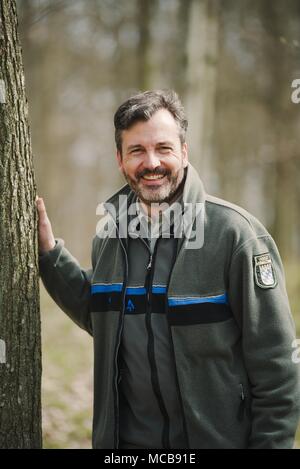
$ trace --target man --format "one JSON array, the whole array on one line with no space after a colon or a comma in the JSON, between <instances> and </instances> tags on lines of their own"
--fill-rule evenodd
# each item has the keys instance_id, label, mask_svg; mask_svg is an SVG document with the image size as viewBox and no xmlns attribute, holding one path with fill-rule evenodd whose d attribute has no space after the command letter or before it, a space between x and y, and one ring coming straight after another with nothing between
<instances>
[{"instance_id":1,"label":"man","mask_svg":"<svg viewBox=\"0 0 300 469\"><path fill-rule=\"evenodd\" d=\"M292 448L299 415L299 372L291 357L295 331L285 288L283 269L274 241L260 222L241 208L206 194L198 174L189 163L185 137L187 122L182 105L173 91L149 91L134 96L121 105L114 116L118 164L128 183L105 204L107 214L93 241L91 271L84 271L66 249L62 240L54 238L42 198L38 199L40 260L41 277L49 293L61 308L81 327L93 335L95 356L93 448ZM173 207L177 207L168 225L163 223ZM158 228L155 236L146 229L151 223ZM178 220L185 220L185 229L178 229ZM186 211L186 207L196 207L200 210Z\"/></svg>"}]
</instances>

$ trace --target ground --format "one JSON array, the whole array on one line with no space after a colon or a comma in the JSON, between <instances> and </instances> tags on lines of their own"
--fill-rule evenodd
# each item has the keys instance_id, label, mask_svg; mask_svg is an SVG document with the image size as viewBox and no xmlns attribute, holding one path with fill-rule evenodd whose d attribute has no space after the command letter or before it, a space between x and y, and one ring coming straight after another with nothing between
<instances>
[{"instance_id":1,"label":"ground","mask_svg":"<svg viewBox=\"0 0 300 469\"><path fill-rule=\"evenodd\" d=\"M43 357L42 399L43 411L43 448L91 448L92 408L93 400L93 349L91 337L72 322L54 303L41 285L41 307L42 323Z\"/></svg>"}]
</instances>

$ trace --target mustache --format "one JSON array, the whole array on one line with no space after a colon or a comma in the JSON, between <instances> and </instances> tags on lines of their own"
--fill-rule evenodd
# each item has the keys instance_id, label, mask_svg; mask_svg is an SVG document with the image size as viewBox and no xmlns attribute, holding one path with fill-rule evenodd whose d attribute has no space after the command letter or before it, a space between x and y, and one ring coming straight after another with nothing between
<instances>
[{"instance_id":1,"label":"mustache","mask_svg":"<svg viewBox=\"0 0 300 469\"><path fill-rule=\"evenodd\" d=\"M171 171L164 168L159 168L159 167L154 170L145 169L142 171L136 174L136 179L138 180L147 175L159 176L157 175L169 176L171 173Z\"/></svg>"}]
</instances>

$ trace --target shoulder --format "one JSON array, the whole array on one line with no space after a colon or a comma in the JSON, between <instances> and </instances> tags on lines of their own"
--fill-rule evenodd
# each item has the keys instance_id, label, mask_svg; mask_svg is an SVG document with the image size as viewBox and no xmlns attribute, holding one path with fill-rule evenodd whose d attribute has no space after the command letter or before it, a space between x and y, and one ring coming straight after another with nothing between
<instances>
[{"instance_id":1,"label":"shoulder","mask_svg":"<svg viewBox=\"0 0 300 469\"><path fill-rule=\"evenodd\" d=\"M209 227L212 232L219 233L219 237L231 237L235 248L253 239L267 237L271 237L264 225L254 216L246 210L239 206L222 199L207 194L206 199L206 221Z\"/></svg>"}]
</instances>

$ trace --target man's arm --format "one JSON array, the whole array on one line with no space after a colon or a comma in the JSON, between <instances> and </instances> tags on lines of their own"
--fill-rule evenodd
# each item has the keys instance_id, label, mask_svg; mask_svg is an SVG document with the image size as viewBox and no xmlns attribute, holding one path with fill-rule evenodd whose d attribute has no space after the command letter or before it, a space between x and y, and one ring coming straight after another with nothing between
<instances>
[{"instance_id":1,"label":"man's arm","mask_svg":"<svg viewBox=\"0 0 300 469\"><path fill-rule=\"evenodd\" d=\"M61 239L55 239L53 233L50 221L47 214L43 199L37 198L36 203L39 216L39 259L40 275L45 287L52 298L58 305L75 323L92 335L92 329L89 306L90 302L90 288L93 269L87 270L83 270L76 259L72 256L64 246L64 241Z\"/></svg>"},{"instance_id":2,"label":"man's arm","mask_svg":"<svg viewBox=\"0 0 300 469\"><path fill-rule=\"evenodd\" d=\"M287 296L283 269L278 250L270 235L265 235L252 239L242 245L233 256L230 272L229 300L234 314L242 330L243 351L245 364L251 385L252 401L252 430L249 442L249 448L292 448L299 417L299 400L300 394L299 365L292 362L292 343L295 337L295 330Z\"/></svg>"}]
</instances>

